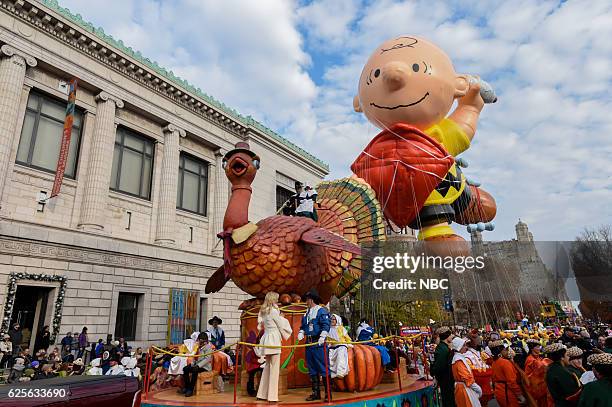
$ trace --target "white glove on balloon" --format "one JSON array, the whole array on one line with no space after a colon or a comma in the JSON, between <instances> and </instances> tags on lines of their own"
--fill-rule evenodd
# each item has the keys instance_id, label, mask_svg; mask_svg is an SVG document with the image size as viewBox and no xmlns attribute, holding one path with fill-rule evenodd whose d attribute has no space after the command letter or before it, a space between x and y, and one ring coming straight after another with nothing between
<instances>
[{"instance_id":1,"label":"white glove on balloon","mask_svg":"<svg viewBox=\"0 0 612 407\"><path fill-rule=\"evenodd\" d=\"M304 338L304 331L300 330L298 334L298 341L302 341Z\"/></svg>"}]
</instances>

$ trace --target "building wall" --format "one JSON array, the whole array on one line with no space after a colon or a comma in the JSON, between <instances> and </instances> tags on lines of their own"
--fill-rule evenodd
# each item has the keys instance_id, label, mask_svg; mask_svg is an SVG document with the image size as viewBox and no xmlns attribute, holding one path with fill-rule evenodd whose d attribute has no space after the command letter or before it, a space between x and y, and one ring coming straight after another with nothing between
<instances>
[{"instance_id":1,"label":"building wall","mask_svg":"<svg viewBox=\"0 0 612 407\"><path fill-rule=\"evenodd\" d=\"M89 33L69 19L39 3L24 2L20 14L5 0L0 1L5 8L0 9L0 120L0 154L0 195L0 285L9 287L11 273L24 273L30 276L49 275L67 277L67 289L61 304L61 321L57 343L67 331L80 331L83 326L88 326L91 341L114 332L119 292L131 292L140 294L139 315L135 345L165 344L168 320L169 294L172 288L197 290L208 302L206 320L216 314L222 318L229 343L239 336L239 303L248 297L230 281L220 293L206 296L204 290L207 279L222 263L221 248L216 235L220 230L230 188L221 166L221 157L239 140L248 140L252 150L260 155L262 166L253 185L249 219L255 221L275 213L277 174L315 184L327 173L324 167L262 131L261 127L237 123L217 106L209 105L206 116L194 107L204 104L186 90L162 81L153 82L148 68L113 46L94 41ZM74 76L79 77L76 107L84 112L76 179L64 179L60 195L42 206L38 200L40 192L50 193L55 175L15 163L28 97L31 92L39 92L65 100L66 95L58 85ZM151 199L147 200L109 190L110 179L99 179L100 165L97 161L99 141L114 143L116 126L126 127L155 141ZM172 147L208 162L208 210L204 216L177 209L175 197L163 193L177 181L174 176L164 177L164 168L178 168L178 161L166 167L163 160L174 157ZM17 284L51 287L50 307L44 315L45 323L51 324L54 311L51 306L59 299L59 283L22 279ZM101 203L96 227L87 226L83 219L92 200ZM102 182L106 187L100 194L87 194L93 182ZM8 290L0 289L0 309L7 309ZM159 222L165 222L170 231L160 241ZM114 55L114 65L102 63L103 55ZM114 117L106 117L107 103L113 103ZM172 134L179 134L178 143L172 144ZM112 162L112 156L104 156L102 161ZM99 51L98 57L92 57L91 49ZM168 85L174 93L168 98Z\"/></svg>"}]
</instances>

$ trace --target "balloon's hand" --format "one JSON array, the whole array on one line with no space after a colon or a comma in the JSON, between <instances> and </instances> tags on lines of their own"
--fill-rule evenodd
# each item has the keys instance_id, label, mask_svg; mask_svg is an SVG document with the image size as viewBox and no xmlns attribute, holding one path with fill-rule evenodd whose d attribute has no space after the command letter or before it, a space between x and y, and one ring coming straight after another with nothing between
<instances>
[{"instance_id":1,"label":"balloon's hand","mask_svg":"<svg viewBox=\"0 0 612 407\"><path fill-rule=\"evenodd\" d=\"M470 82L469 88L466 94L462 97L458 99L459 106L469 106L475 108L479 113L483 108L485 103L480 93L480 86L479 82Z\"/></svg>"}]
</instances>

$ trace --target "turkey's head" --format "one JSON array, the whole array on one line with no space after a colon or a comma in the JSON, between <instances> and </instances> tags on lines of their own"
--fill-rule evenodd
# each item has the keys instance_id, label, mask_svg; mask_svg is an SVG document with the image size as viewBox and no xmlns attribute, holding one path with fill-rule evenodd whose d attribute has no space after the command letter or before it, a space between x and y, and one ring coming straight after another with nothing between
<instances>
[{"instance_id":1,"label":"turkey's head","mask_svg":"<svg viewBox=\"0 0 612 407\"><path fill-rule=\"evenodd\" d=\"M238 142L233 150L229 151L223 158L223 165L226 175L233 187L249 187L253 181L260 166L260 157L251 151L247 142Z\"/></svg>"}]
</instances>

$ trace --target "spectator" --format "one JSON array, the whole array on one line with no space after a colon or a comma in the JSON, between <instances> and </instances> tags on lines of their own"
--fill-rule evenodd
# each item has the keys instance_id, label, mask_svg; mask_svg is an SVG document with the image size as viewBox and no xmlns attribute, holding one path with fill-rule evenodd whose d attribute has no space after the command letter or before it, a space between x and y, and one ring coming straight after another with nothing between
<instances>
[{"instance_id":1,"label":"spectator","mask_svg":"<svg viewBox=\"0 0 612 407\"><path fill-rule=\"evenodd\" d=\"M77 358L80 347L79 346L79 334L75 332L74 331L73 335L71 347L71 353L73 356L73 360Z\"/></svg>"},{"instance_id":2,"label":"spectator","mask_svg":"<svg viewBox=\"0 0 612 407\"><path fill-rule=\"evenodd\" d=\"M101 363L101 359L100 358L96 358L91 361L91 368L87 371L87 375L103 375L103 372L101 366L100 368Z\"/></svg>"},{"instance_id":3,"label":"spectator","mask_svg":"<svg viewBox=\"0 0 612 407\"><path fill-rule=\"evenodd\" d=\"M78 337L78 346L79 348L77 358L82 358L84 354L86 348L88 344L88 337L87 333L88 329L87 327L83 327L82 331Z\"/></svg>"},{"instance_id":4,"label":"spectator","mask_svg":"<svg viewBox=\"0 0 612 407\"><path fill-rule=\"evenodd\" d=\"M70 354L72 346L72 342L73 338L72 336L72 332L68 331L66 335L61 341L62 348L61 350L61 354L63 360L67 355L69 355Z\"/></svg>"},{"instance_id":5,"label":"spectator","mask_svg":"<svg viewBox=\"0 0 612 407\"><path fill-rule=\"evenodd\" d=\"M25 360L19 357L15 359L15 363L12 368L7 381L10 383L17 381L21 378L25 369Z\"/></svg>"},{"instance_id":6,"label":"spectator","mask_svg":"<svg viewBox=\"0 0 612 407\"><path fill-rule=\"evenodd\" d=\"M55 375L52 370L53 370L53 366L50 364L44 364L41 369L36 372L34 376L33 380L40 380L47 379L55 377Z\"/></svg>"},{"instance_id":7,"label":"spectator","mask_svg":"<svg viewBox=\"0 0 612 407\"><path fill-rule=\"evenodd\" d=\"M24 359L25 361L25 365L27 366L31 363L32 359L32 356L29 348L26 348L26 349L19 352L18 357L20 357Z\"/></svg>"},{"instance_id":8,"label":"spectator","mask_svg":"<svg viewBox=\"0 0 612 407\"><path fill-rule=\"evenodd\" d=\"M110 368L106 371L105 375L119 375L124 373L124 368L119 362L120 360L116 357L110 359L109 364Z\"/></svg>"},{"instance_id":9,"label":"spectator","mask_svg":"<svg viewBox=\"0 0 612 407\"><path fill-rule=\"evenodd\" d=\"M23 334L19 323L15 323L12 328L9 332L10 339L12 344L12 355L14 356L18 355L18 354L21 349L21 345L23 341Z\"/></svg>"},{"instance_id":10,"label":"spectator","mask_svg":"<svg viewBox=\"0 0 612 407\"><path fill-rule=\"evenodd\" d=\"M603 349L605 353L612 353L612 336L609 336L605 338L604 347L604 349Z\"/></svg>"},{"instance_id":11,"label":"spectator","mask_svg":"<svg viewBox=\"0 0 612 407\"><path fill-rule=\"evenodd\" d=\"M111 367L110 363L111 357L111 353L108 351L104 351L102 356L100 366L101 364L102 371L105 376L106 374Z\"/></svg>"},{"instance_id":12,"label":"spectator","mask_svg":"<svg viewBox=\"0 0 612 407\"><path fill-rule=\"evenodd\" d=\"M11 335L5 334L2 341L0 343L0 356L1 354L0 363L0 368L4 368L8 367L9 363L12 359L13 351L13 345L11 341Z\"/></svg>"},{"instance_id":13,"label":"spectator","mask_svg":"<svg viewBox=\"0 0 612 407\"><path fill-rule=\"evenodd\" d=\"M99 339L94 351L95 358L101 358L104 351L104 344L102 339Z\"/></svg>"},{"instance_id":14,"label":"spectator","mask_svg":"<svg viewBox=\"0 0 612 407\"><path fill-rule=\"evenodd\" d=\"M597 348L601 350L602 351L604 351L605 347L605 343L606 337L603 335L599 335L597 339Z\"/></svg>"},{"instance_id":15,"label":"spectator","mask_svg":"<svg viewBox=\"0 0 612 407\"><path fill-rule=\"evenodd\" d=\"M70 371L68 375L70 376L77 375L81 375L84 373L85 369L84 363L82 358L77 358L74 362L72 366L72 371Z\"/></svg>"},{"instance_id":16,"label":"spectator","mask_svg":"<svg viewBox=\"0 0 612 407\"><path fill-rule=\"evenodd\" d=\"M130 348L128 344L122 336L121 338L120 336L118 345L118 350L121 354L123 356L129 356L130 354Z\"/></svg>"},{"instance_id":17,"label":"spectator","mask_svg":"<svg viewBox=\"0 0 612 407\"><path fill-rule=\"evenodd\" d=\"M37 336L34 349L37 350L43 349L43 350L47 351L49 347L50 343L50 332L49 327L50 326L46 325L42 328L44 329L38 333Z\"/></svg>"}]
</instances>

